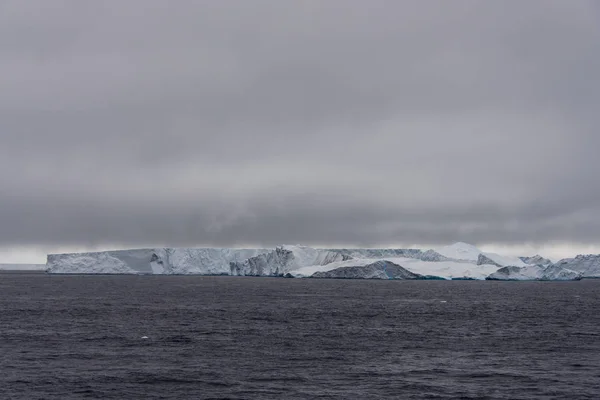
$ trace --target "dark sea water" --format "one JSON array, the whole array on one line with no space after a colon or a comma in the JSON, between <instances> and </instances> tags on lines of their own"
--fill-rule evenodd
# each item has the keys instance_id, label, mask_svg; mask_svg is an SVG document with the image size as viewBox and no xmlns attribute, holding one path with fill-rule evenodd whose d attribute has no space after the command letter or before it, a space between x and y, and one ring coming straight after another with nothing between
<instances>
[{"instance_id":1,"label":"dark sea water","mask_svg":"<svg viewBox=\"0 0 600 400\"><path fill-rule=\"evenodd\" d=\"M456 399L600 399L600 280L573 282L416 281L379 281L163 276L63 276L39 274L0 274L0 399Z\"/></svg>"}]
</instances>

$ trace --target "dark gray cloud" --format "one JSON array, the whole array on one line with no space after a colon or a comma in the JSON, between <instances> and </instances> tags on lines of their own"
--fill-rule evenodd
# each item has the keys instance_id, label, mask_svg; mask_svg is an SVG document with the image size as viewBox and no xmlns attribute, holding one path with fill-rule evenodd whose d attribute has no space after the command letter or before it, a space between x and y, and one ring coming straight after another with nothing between
<instances>
[{"instance_id":1,"label":"dark gray cloud","mask_svg":"<svg viewBox=\"0 0 600 400\"><path fill-rule=\"evenodd\" d=\"M178 1L140 0L97 2L8 0L0 4L0 247L23 246L270 245L286 242L345 245L375 245L469 241L476 244L564 243L591 244L600 241L600 187L596 186L600 92L600 9L594 1L383 1Z\"/></svg>"}]
</instances>

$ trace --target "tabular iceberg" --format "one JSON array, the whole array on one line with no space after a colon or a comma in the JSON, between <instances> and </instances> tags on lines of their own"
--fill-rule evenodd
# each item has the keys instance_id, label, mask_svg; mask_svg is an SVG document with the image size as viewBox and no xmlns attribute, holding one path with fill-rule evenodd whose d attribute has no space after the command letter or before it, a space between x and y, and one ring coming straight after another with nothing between
<instances>
[{"instance_id":1,"label":"tabular iceberg","mask_svg":"<svg viewBox=\"0 0 600 400\"><path fill-rule=\"evenodd\" d=\"M139 249L84 253L62 254L50 254L47 258L47 269L48 273L77 274L85 273L96 274L191 274L214 275L230 275L230 263L244 260L269 251L265 249L196 248L157 248L155 249Z\"/></svg>"},{"instance_id":2,"label":"tabular iceberg","mask_svg":"<svg viewBox=\"0 0 600 400\"><path fill-rule=\"evenodd\" d=\"M273 249L184 248L156 248L68 254L49 254L46 267L49 273L76 274L86 273L93 274L178 274L309 277L316 273L321 276L350 274L354 277L390 279L411 279L411 274L418 276L434 276L446 279L463 278L483 279L498 268L493 265L476 265L473 261L451 259L433 250L407 249L319 249L303 246L284 245ZM391 265L389 273L380 273L384 265ZM336 268L356 267L351 270L340 269L336 272L330 272ZM408 273L401 272L395 266L405 269Z\"/></svg>"},{"instance_id":3,"label":"tabular iceberg","mask_svg":"<svg viewBox=\"0 0 600 400\"><path fill-rule=\"evenodd\" d=\"M296 245L285 245L274 248L241 249L221 248L156 248L70 254L54 254L48 255L46 268L48 273L79 274L193 274L204 275L271 276L369 279L423 279L428 278L459 279L544 280L557 280L578 279L589 276L600 276L600 256L580 256L553 264L540 256L518 258L483 252L474 246L460 242L437 250L403 249L320 249Z\"/></svg>"}]
</instances>

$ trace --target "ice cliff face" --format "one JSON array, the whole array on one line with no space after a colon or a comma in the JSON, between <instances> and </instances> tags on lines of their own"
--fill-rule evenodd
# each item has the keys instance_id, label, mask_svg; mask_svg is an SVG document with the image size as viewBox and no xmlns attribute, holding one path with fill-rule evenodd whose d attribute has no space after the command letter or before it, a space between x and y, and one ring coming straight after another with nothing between
<instances>
[{"instance_id":1,"label":"ice cliff face","mask_svg":"<svg viewBox=\"0 0 600 400\"><path fill-rule=\"evenodd\" d=\"M335 262L350 260L354 258L350 253L343 250L327 249L318 249L305 246L298 246L284 245L282 248L291 252L294 256L294 267L301 267L311 265L326 265Z\"/></svg>"},{"instance_id":2,"label":"ice cliff face","mask_svg":"<svg viewBox=\"0 0 600 400\"><path fill-rule=\"evenodd\" d=\"M517 258L482 252L475 247L464 243L458 243L436 250L402 249L319 249L303 246L286 245L271 249L187 248L163 248L127 250L72 254L49 254L46 265L48 273L145 274L188 274L211 275L319 277L366 279L415 279L419 277L435 277L445 279L555 280L569 280L584 277L600 277L600 255L579 256L572 259L566 259L552 265L546 265L549 260L540 256Z\"/></svg>"},{"instance_id":3,"label":"ice cliff face","mask_svg":"<svg viewBox=\"0 0 600 400\"><path fill-rule=\"evenodd\" d=\"M238 276L281 276L293 269L296 263L296 260L292 251L279 247L273 251L255 256L242 261L234 261L230 262L230 274Z\"/></svg>"},{"instance_id":4,"label":"ice cliff face","mask_svg":"<svg viewBox=\"0 0 600 400\"><path fill-rule=\"evenodd\" d=\"M489 275L486 279L491 280L573 280L578 280L582 277L581 273L555 265L547 266L546 267L539 265L528 265L524 267L511 266L502 268L495 272Z\"/></svg>"},{"instance_id":5,"label":"ice cliff face","mask_svg":"<svg viewBox=\"0 0 600 400\"><path fill-rule=\"evenodd\" d=\"M230 271L231 275L251 276L282 276L293 270L308 266L321 266L353 259L349 254L334 250L323 249L319 249L303 246L292 246L287 245L276 248L274 251L267 252L241 261L230 262Z\"/></svg>"},{"instance_id":6,"label":"ice cliff face","mask_svg":"<svg viewBox=\"0 0 600 400\"><path fill-rule=\"evenodd\" d=\"M583 277L592 278L600 278L600 255L579 255L574 258L569 258L558 261L555 265L561 267L575 271L580 272Z\"/></svg>"},{"instance_id":7,"label":"ice cliff face","mask_svg":"<svg viewBox=\"0 0 600 400\"><path fill-rule=\"evenodd\" d=\"M341 270L332 274L341 274L350 273L356 277L362 273L366 278L381 273L381 265L391 265L390 273L396 277L401 276L394 264L415 275L430 275L447 279L464 278L483 279L498 268L490 265L477 265L471 261L450 259L434 250L406 249L317 249L309 247L284 245L275 249L182 248L167 248L141 249L73 254L48 255L47 272L56 273L138 274L191 274L214 275L265 276L289 276L308 277L318 272L325 273L337 268L356 267L349 270ZM378 261L386 262L378 265Z\"/></svg>"},{"instance_id":8,"label":"ice cliff face","mask_svg":"<svg viewBox=\"0 0 600 400\"><path fill-rule=\"evenodd\" d=\"M179 274L227 275L231 273L230 263L243 261L271 251L271 249L242 249L220 248L173 248L171 249L164 249L166 254L167 260L170 270L164 273Z\"/></svg>"},{"instance_id":9,"label":"ice cliff face","mask_svg":"<svg viewBox=\"0 0 600 400\"><path fill-rule=\"evenodd\" d=\"M119 252L113 251L111 252L88 253L72 254L50 254L47 258L47 271L51 273L77 273L118 274L152 273L152 269L150 266L150 255L148 255L147 262L126 264L126 260L131 261L129 254L141 256L141 252L137 251ZM120 253L123 253L121 258Z\"/></svg>"},{"instance_id":10,"label":"ice cliff face","mask_svg":"<svg viewBox=\"0 0 600 400\"><path fill-rule=\"evenodd\" d=\"M352 260L369 260L394 259L401 257L434 262L447 260L447 258L432 250L424 251L417 249L319 249L303 246L284 245L270 252L258 255L243 261L230 263L231 275L267 276L281 276L296 270L307 267L331 266L337 263L341 263ZM316 268L315 271L323 272L322 269Z\"/></svg>"},{"instance_id":11,"label":"ice cliff face","mask_svg":"<svg viewBox=\"0 0 600 400\"><path fill-rule=\"evenodd\" d=\"M316 272L310 277L315 278L357 279L418 279L423 277L421 275L413 273L394 263L387 261L377 261L373 263L365 265L339 267L328 271Z\"/></svg>"},{"instance_id":12,"label":"ice cliff face","mask_svg":"<svg viewBox=\"0 0 600 400\"><path fill-rule=\"evenodd\" d=\"M48 254L46 267L49 273L77 274L85 273L98 274L192 274L215 275L230 275L230 262L241 261L265 252L270 251L265 249L232 249L210 248L183 249L171 248L159 248L155 249L141 249L86 253L64 254Z\"/></svg>"},{"instance_id":13,"label":"ice cliff face","mask_svg":"<svg viewBox=\"0 0 600 400\"><path fill-rule=\"evenodd\" d=\"M326 272L334 268L351 266L343 264L351 261L354 267L361 267L381 261L401 262L410 265L409 271L419 275L418 270L423 269L429 272L440 273L442 277L451 277L464 274L477 276L482 275L486 268L477 268L469 262L455 262L433 250L405 249L317 249L309 247L284 245L275 249L181 248L163 248L126 250L72 254L48 255L47 270L52 273L142 274L192 274L215 275L264 276L281 276L291 273L295 276L309 276L316 272ZM310 271L310 275L294 272L299 270ZM455 272L456 266L461 271ZM470 272L471 269L480 271Z\"/></svg>"}]
</instances>

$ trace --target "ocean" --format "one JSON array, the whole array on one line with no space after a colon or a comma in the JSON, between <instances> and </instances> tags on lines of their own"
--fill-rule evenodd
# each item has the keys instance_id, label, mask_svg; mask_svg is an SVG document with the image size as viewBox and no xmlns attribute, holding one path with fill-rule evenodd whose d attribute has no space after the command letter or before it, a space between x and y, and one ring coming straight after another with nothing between
<instances>
[{"instance_id":1,"label":"ocean","mask_svg":"<svg viewBox=\"0 0 600 400\"><path fill-rule=\"evenodd\" d=\"M424 281L387 281L181 276L137 276L49 275L42 273L1 273L0 278L0 399L445 399L600 399L600 279L574 282Z\"/></svg>"}]
</instances>

